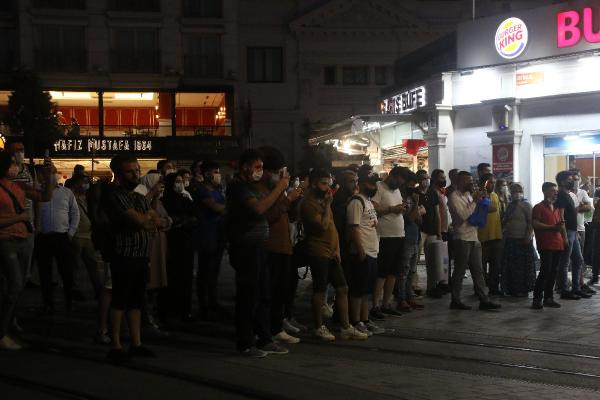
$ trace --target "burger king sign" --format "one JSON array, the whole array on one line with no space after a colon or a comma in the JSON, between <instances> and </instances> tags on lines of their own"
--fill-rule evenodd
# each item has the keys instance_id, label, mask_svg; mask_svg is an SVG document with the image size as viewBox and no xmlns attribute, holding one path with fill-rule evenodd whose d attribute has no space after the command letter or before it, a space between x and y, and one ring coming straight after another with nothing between
<instances>
[{"instance_id":1,"label":"burger king sign","mask_svg":"<svg viewBox=\"0 0 600 400\"><path fill-rule=\"evenodd\" d=\"M508 18L500 24L496 32L495 39L495 46L497 51L500 56L506 59L513 59L519 57L524 51L527 45L528 39L528 29L524 22L518 18Z\"/></svg>"}]
</instances>

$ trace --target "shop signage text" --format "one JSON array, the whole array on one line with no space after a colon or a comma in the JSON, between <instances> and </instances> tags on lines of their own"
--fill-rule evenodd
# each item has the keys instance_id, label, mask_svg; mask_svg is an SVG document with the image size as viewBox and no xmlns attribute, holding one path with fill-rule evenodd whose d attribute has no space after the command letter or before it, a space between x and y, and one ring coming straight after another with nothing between
<instances>
[{"instance_id":1,"label":"shop signage text","mask_svg":"<svg viewBox=\"0 0 600 400\"><path fill-rule=\"evenodd\" d=\"M544 82L544 72L533 72L529 73L516 73L516 82L517 86L521 86L540 83Z\"/></svg>"},{"instance_id":2,"label":"shop signage text","mask_svg":"<svg viewBox=\"0 0 600 400\"><path fill-rule=\"evenodd\" d=\"M382 114L400 114L407 113L426 106L427 105L426 98L426 90L424 85L416 88L406 91L384 100L382 106Z\"/></svg>"},{"instance_id":3,"label":"shop signage text","mask_svg":"<svg viewBox=\"0 0 600 400\"><path fill-rule=\"evenodd\" d=\"M153 141L150 139L98 138L83 138L79 139L60 139L55 141L53 149L55 153L64 154L75 153L79 154L86 153L101 153L105 154L125 152L144 153L151 153L153 150Z\"/></svg>"},{"instance_id":4,"label":"shop signage text","mask_svg":"<svg viewBox=\"0 0 600 400\"><path fill-rule=\"evenodd\" d=\"M563 48L575 46L581 41L582 37L589 43L600 43L600 29L594 30L594 10L588 7L581 11L573 10L557 13L557 44L558 48ZM600 18L600 8L595 12Z\"/></svg>"},{"instance_id":5,"label":"shop signage text","mask_svg":"<svg viewBox=\"0 0 600 400\"><path fill-rule=\"evenodd\" d=\"M496 50L500 56L506 59L512 59L516 58L522 54L526 47L529 39L528 30L526 25L520 18L508 18L500 24L496 32L495 41Z\"/></svg>"},{"instance_id":6,"label":"shop signage text","mask_svg":"<svg viewBox=\"0 0 600 400\"><path fill-rule=\"evenodd\" d=\"M493 145L493 156L492 169L497 178L502 178L511 181L513 180L514 157L512 144L504 144L500 145Z\"/></svg>"}]
</instances>

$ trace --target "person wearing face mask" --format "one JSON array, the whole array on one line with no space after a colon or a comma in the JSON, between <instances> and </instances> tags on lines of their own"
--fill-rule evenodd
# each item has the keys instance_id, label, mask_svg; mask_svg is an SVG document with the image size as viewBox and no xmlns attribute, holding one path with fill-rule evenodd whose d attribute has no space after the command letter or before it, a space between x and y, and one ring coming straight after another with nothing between
<instances>
[{"instance_id":1,"label":"person wearing face mask","mask_svg":"<svg viewBox=\"0 0 600 400\"><path fill-rule=\"evenodd\" d=\"M178 172L177 171L173 162L169 160L161 160L157 162L156 170L158 171L158 172L163 178L170 174L174 173Z\"/></svg>"},{"instance_id":2,"label":"person wearing face mask","mask_svg":"<svg viewBox=\"0 0 600 400\"><path fill-rule=\"evenodd\" d=\"M155 357L155 352L142 345L141 337L141 311L144 300L149 273L150 239L152 234L156 232L163 221L152 208L148 199L134 190L140 183L140 167L136 158L129 155L121 155L113 158L110 165L115 178L115 186L110 192L105 208L109 218L111 231L111 250L112 300L111 305L112 347L106 357L112 362L119 363L127 362L130 357ZM131 343L128 353L124 351L120 338L120 329L125 311L127 313Z\"/></svg>"},{"instance_id":3,"label":"person wearing face mask","mask_svg":"<svg viewBox=\"0 0 600 400\"><path fill-rule=\"evenodd\" d=\"M359 177L359 194L352 197L347 205L347 218L346 222L350 240L351 270L348 279L350 299L350 321L357 330L368 335L383 333L383 329L370 320L368 296L373 292L377 275L377 259L379 251L379 239L377 233L378 220L376 211L371 200L376 194L378 190L377 185L379 178L374 172L368 175Z\"/></svg>"},{"instance_id":4,"label":"person wearing face mask","mask_svg":"<svg viewBox=\"0 0 600 400\"><path fill-rule=\"evenodd\" d=\"M174 173L165 176L165 191L161 201L164 207L172 221L171 229L167 232L167 273L168 287L166 291L168 295L166 316L176 316L186 323L191 320L193 284L194 251L193 232L197 225L197 219L192 201L183 194L185 187L183 174Z\"/></svg>"},{"instance_id":5,"label":"person wearing face mask","mask_svg":"<svg viewBox=\"0 0 600 400\"><path fill-rule=\"evenodd\" d=\"M452 217L454 247L453 251L455 262L451 280L452 292L452 300L449 308L456 310L470 310L471 306L464 304L461 300L461 292L466 269L469 268L473 282L475 291L480 301L479 310L495 310L500 308L501 306L490 301L487 292L482 265L482 250L478 237L477 226L469 224L469 218L475 211L479 200L488 194L482 191L473 192L474 187L472 175L468 172L462 171L457 174L457 189L449 196L449 207Z\"/></svg>"},{"instance_id":6,"label":"person wearing face mask","mask_svg":"<svg viewBox=\"0 0 600 400\"><path fill-rule=\"evenodd\" d=\"M270 302L271 319L270 323L272 336L280 343L294 344L299 343L300 339L291 335L283 329L283 319L284 303L288 294L294 289L290 286L291 274L297 274L297 270L292 265L292 257L293 251L290 228L290 213L293 203L302 195L302 190L298 188L288 192L282 192L278 199L265 214L269 224L269 236L266 246L268 253L267 257L269 266L271 291ZM282 178L290 178L284 165L284 157L280 151L271 147L264 147L260 149L263 155L263 175L256 188L265 196L269 194Z\"/></svg>"},{"instance_id":7,"label":"person wearing face mask","mask_svg":"<svg viewBox=\"0 0 600 400\"><path fill-rule=\"evenodd\" d=\"M183 190L181 193L191 201L193 201L193 199L191 195L190 188L191 180L192 176L190 171L186 169L180 169L180 170L176 172L182 177L183 181Z\"/></svg>"},{"instance_id":8,"label":"person wearing face mask","mask_svg":"<svg viewBox=\"0 0 600 400\"><path fill-rule=\"evenodd\" d=\"M570 171L560 171L556 177L556 181L559 187L559 191L555 205L559 210L564 221L567 234L568 243L561 257L557 281L557 285L561 293L561 299L572 300L578 300L582 298L590 298L591 295L581 290L581 271L583 262L583 258L577 232L577 208L575 204L576 197L572 192L574 189L574 173ZM568 271L569 265L571 265L572 279L572 287L569 291L568 280Z\"/></svg>"},{"instance_id":9,"label":"person wearing face mask","mask_svg":"<svg viewBox=\"0 0 600 400\"><path fill-rule=\"evenodd\" d=\"M436 181L432 187L429 174L424 170L419 170L416 174L418 182L417 193L419 197L419 204L423 206L424 210L420 227L421 233L420 248L425 257L427 272L427 287L426 296L433 298L440 298L447 293L447 288L439 284L443 281L441 266L437 263L433 251L434 242L442 240L442 234L439 201L439 196L436 187L439 175L436 175Z\"/></svg>"},{"instance_id":10,"label":"person wearing face mask","mask_svg":"<svg viewBox=\"0 0 600 400\"><path fill-rule=\"evenodd\" d=\"M502 280L501 285L503 293L516 297L527 297L528 293L534 289L535 280L534 250L532 240L533 231L532 218L532 207L529 202L524 199L524 193L522 185L514 182L510 187L512 201L508 205L502 222L503 228L504 246L502 258Z\"/></svg>"},{"instance_id":11,"label":"person wearing face mask","mask_svg":"<svg viewBox=\"0 0 600 400\"><path fill-rule=\"evenodd\" d=\"M49 184L54 188L51 200L47 202L41 202L38 209L40 216L40 232L36 238L36 254L42 290L43 305L42 314L47 315L53 314L54 310L53 288L52 279L53 261L55 260L63 282L63 288L65 299L65 308L67 312L71 312L72 302L73 275L74 265L71 251L72 247L71 242L78 228L80 217L80 212L73 192L69 189L58 185L58 175L55 167Z\"/></svg>"},{"instance_id":12,"label":"person wearing face mask","mask_svg":"<svg viewBox=\"0 0 600 400\"><path fill-rule=\"evenodd\" d=\"M20 170L15 157L9 151L0 151L0 274L3 284L0 290L0 349L7 350L20 350L21 346L13 340L9 334L15 333L13 324L18 298L24 287L24 271L27 271L28 253L27 237L33 232L29 213L26 209L25 202L26 198L36 201L46 201L51 198L53 188L46 184L44 192L39 191L25 185L21 185L13 182ZM44 172L43 179L44 184L48 179L48 174ZM47 159L47 166L51 165Z\"/></svg>"},{"instance_id":13,"label":"person wearing face mask","mask_svg":"<svg viewBox=\"0 0 600 400\"><path fill-rule=\"evenodd\" d=\"M333 198L329 185L329 172L321 169L313 169L310 174L310 187L306 196L300 206L301 219L305 230L305 237L313 284L312 307L313 320L315 324L314 336L323 341L333 341L337 339L323 323L323 315L324 297L328 284L332 285L336 291L336 307L341 326L340 333L341 338L347 340L364 340L368 338L367 334L360 331L349 323L348 300L348 287L341 264L340 245L347 247L348 243L340 242L338 235L331 206ZM350 172L344 174L350 183L342 179L342 190L347 190L351 193L354 192L356 173ZM342 229L346 229L345 223Z\"/></svg>"},{"instance_id":14,"label":"person wearing face mask","mask_svg":"<svg viewBox=\"0 0 600 400\"><path fill-rule=\"evenodd\" d=\"M225 199L221 184L222 179L219 164L212 161L206 161L201 165L203 176L203 182L197 186L196 190L192 192L195 210L201 221L195 230L194 240L198 257L198 268L196 278L197 297L199 302L200 317L206 319L222 319L226 313L225 309L218 303L218 280L226 241L224 229Z\"/></svg>"},{"instance_id":15,"label":"person wearing face mask","mask_svg":"<svg viewBox=\"0 0 600 400\"><path fill-rule=\"evenodd\" d=\"M277 201L289 185L289 176L284 176L276 183L271 191L266 195L259 191L256 184L260 181L263 175L263 155L258 150L250 149L241 154L238 164L239 174L227 185L225 230L230 243L230 262L236 273L236 308L235 312L237 343L237 349L243 356L261 358L271 354L287 354L288 350L273 341L270 325L269 296L269 268L266 245L269 239L269 225L265 214ZM257 335L258 341L254 340Z\"/></svg>"},{"instance_id":16,"label":"person wearing face mask","mask_svg":"<svg viewBox=\"0 0 600 400\"><path fill-rule=\"evenodd\" d=\"M511 198L510 196L510 192L507 181L505 179L499 178L496 182L494 189L494 191L498 197L499 201L499 205L500 215L501 221L504 221L504 217L508 206L510 203Z\"/></svg>"},{"instance_id":17,"label":"person wearing face mask","mask_svg":"<svg viewBox=\"0 0 600 400\"><path fill-rule=\"evenodd\" d=\"M560 304L556 303L553 298L554 290L554 286L561 257L568 243L567 233L564 220L560 209L556 207L556 203L558 195L557 185L551 182L545 182L542 186L542 190L544 194L544 200L536 205L532 211L532 224L534 229L537 246L540 257L540 271L535 283L532 308L536 309L551 308L560 308Z\"/></svg>"},{"instance_id":18,"label":"person wearing face mask","mask_svg":"<svg viewBox=\"0 0 600 400\"><path fill-rule=\"evenodd\" d=\"M490 199L491 203L489 208L485 226L481 227L478 232L478 237L482 247L482 259L483 269L490 295L501 295L500 286L500 277L502 269L502 252L503 248L502 233L502 228L500 212L500 201L498 196L493 190L496 185L495 177L491 173L487 174L483 174L480 179L480 188L486 192Z\"/></svg>"}]
</instances>

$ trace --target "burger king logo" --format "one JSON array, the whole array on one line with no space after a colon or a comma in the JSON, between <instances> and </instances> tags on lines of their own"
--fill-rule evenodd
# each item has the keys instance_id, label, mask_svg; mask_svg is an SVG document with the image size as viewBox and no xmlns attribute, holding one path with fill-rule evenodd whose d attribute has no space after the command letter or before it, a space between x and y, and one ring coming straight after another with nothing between
<instances>
[{"instance_id":1,"label":"burger king logo","mask_svg":"<svg viewBox=\"0 0 600 400\"><path fill-rule=\"evenodd\" d=\"M495 37L495 46L497 51L500 56L506 59L514 59L521 55L527 46L528 38L528 29L524 22L518 18L508 18L499 25Z\"/></svg>"}]
</instances>

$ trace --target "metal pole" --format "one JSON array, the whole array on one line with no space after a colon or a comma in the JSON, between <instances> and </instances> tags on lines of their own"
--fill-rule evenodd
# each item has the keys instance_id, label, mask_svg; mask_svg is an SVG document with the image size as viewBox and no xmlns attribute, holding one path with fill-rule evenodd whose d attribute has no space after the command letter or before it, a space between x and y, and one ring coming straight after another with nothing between
<instances>
[{"instance_id":1,"label":"metal pole","mask_svg":"<svg viewBox=\"0 0 600 400\"><path fill-rule=\"evenodd\" d=\"M475 20L476 12L476 0L472 0L472 19Z\"/></svg>"}]
</instances>

